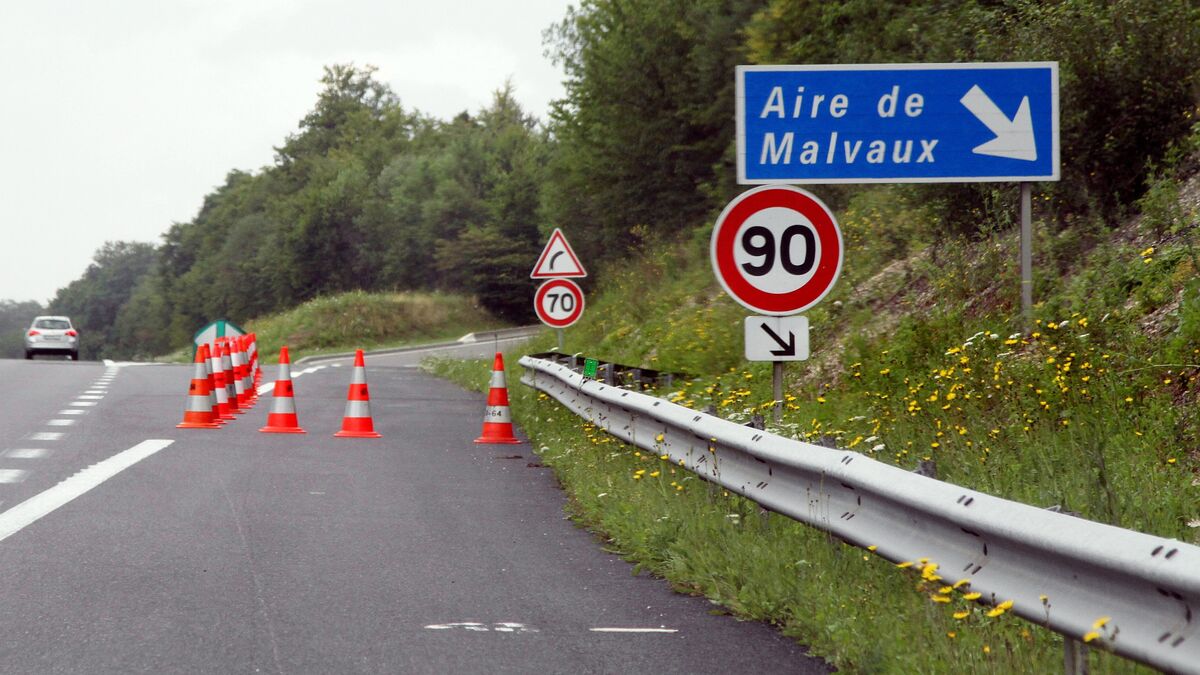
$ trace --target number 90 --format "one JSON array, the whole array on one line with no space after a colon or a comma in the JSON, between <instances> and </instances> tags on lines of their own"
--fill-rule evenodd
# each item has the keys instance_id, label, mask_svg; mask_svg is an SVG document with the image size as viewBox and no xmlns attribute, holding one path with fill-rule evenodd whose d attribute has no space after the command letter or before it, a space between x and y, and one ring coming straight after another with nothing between
<instances>
[{"instance_id":1,"label":"number 90","mask_svg":"<svg viewBox=\"0 0 1200 675\"><path fill-rule=\"evenodd\" d=\"M810 228L801 224L794 224L783 230L777 246L773 232L765 226L757 225L746 228L741 237L741 246L751 257L763 259L759 263L749 262L740 264L744 271L751 276L764 276L774 268L777 255L784 269L788 274L800 276L810 272L814 264L816 248L816 235ZM792 240L798 236L803 239L803 256L798 264L792 258Z\"/></svg>"}]
</instances>

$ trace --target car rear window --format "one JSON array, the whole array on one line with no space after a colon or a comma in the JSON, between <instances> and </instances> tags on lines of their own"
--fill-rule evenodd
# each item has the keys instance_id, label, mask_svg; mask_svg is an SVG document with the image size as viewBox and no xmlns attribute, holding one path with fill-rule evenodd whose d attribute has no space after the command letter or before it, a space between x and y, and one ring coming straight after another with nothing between
<instances>
[{"instance_id":1,"label":"car rear window","mask_svg":"<svg viewBox=\"0 0 1200 675\"><path fill-rule=\"evenodd\" d=\"M37 321L36 320L34 327L37 328L57 330L65 330L71 328L69 321L58 319L42 319Z\"/></svg>"}]
</instances>

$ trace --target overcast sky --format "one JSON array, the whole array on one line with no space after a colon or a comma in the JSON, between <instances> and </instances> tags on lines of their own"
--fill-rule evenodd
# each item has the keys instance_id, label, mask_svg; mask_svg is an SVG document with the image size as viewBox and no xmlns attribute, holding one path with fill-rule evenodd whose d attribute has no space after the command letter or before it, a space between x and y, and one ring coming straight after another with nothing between
<instances>
[{"instance_id":1,"label":"overcast sky","mask_svg":"<svg viewBox=\"0 0 1200 675\"><path fill-rule=\"evenodd\" d=\"M562 95L562 75L543 55L542 30L562 19L571 0L443 0L437 1L371 0L0 0L0 249L0 299L48 301L57 289L82 275L97 248L108 240L158 241L171 223L192 220L202 201L232 169L257 170L273 162L273 152L315 102L323 65L351 62L378 66L377 78L390 84L405 105L446 119L463 110L478 111L510 76L525 109L544 119L549 101Z\"/></svg>"}]
</instances>

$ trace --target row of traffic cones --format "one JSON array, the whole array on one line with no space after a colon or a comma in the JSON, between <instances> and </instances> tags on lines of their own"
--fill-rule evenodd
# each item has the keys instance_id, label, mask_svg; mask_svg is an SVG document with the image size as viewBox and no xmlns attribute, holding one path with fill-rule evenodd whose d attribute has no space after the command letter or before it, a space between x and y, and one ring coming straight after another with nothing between
<instances>
[{"instance_id":1,"label":"row of traffic cones","mask_svg":"<svg viewBox=\"0 0 1200 675\"><path fill-rule=\"evenodd\" d=\"M257 382L261 379L255 338L252 334L242 339L224 340L211 347L203 343L198 350L183 421L177 428L216 428L247 410L257 397ZM522 442L514 436L509 406L502 353L496 352L482 432L474 443L511 444ZM375 430L370 410L364 355L361 349L357 351L341 429L333 435L340 438L382 438ZM307 433L299 424L295 405L288 347L282 346L277 377L274 384L273 401L266 425L258 430L265 433ZM211 355L219 350L219 357Z\"/></svg>"},{"instance_id":2,"label":"row of traffic cones","mask_svg":"<svg viewBox=\"0 0 1200 675\"><path fill-rule=\"evenodd\" d=\"M246 411L257 400L256 383L262 376L258 367L256 339L252 334L233 338L221 338L211 345L202 343L197 350L194 362L195 366L189 390L188 402L183 419L177 428L216 428Z\"/></svg>"}]
</instances>

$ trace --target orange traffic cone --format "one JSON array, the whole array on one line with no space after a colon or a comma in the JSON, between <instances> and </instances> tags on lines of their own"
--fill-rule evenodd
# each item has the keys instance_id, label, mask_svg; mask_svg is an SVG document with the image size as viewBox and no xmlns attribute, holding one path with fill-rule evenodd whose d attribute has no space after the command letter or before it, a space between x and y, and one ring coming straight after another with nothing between
<instances>
[{"instance_id":1,"label":"orange traffic cone","mask_svg":"<svg viewBox=\"0 0 1200 675\"><path fill-rule=\"evenodd\" d=\"M176 428L203 428L207 429L218 428L218 424L214 422L212 413L211 392L209 385L209 378L205 363L208 358L208 348L206 344L201 344L197 350L194 362L193 374L189 389L187 405L184 412L183 420Z\"/></svg>"},{"instance_id":2,"label":"orange traffic cone","mask_svg":"<svg viewBox=\"0 0 1200 675\"><path fill-rule=\"evenodd\" d=\"M346 406L341 430L335 433L334 437L380 438L381 434L375 432L369 406L369 399L368 386L366 381L364 355L360 348L355 355L352 382L349 386Z\"/></svg>"},{"instance_id":3,"label":"orange traffic cone","mask_svg":"<svg viewBox=\"0 0 1200 675\"><path fill-rule=\"evenodd\" d=\"M245 370L244 357L240 346L236 338L230 340L230 352L232 360L233 372L233 380L235 391L235 396L237 403L238 413L244 413L250 407L247 393L245 387L245 381L244 376Z\"/></svg>"},{"instance_id":4,"label":"orange traffic cone","mask_svg":"<svg viewBox=\"0 0 1200 675\"><path fill-rule=\"evenodd\" d=\"M216 372L213 366L213 357L211 348L206 344L205 368L207 375L207 380L209 391L209 398L211 406L213 422L219 425L223 425L227 423L220 415L219 400L217 396L216 377Z\"/></svg>"},{"instance_id":5,"label":"orange traffic cone","mask_svg":"<svg viewBox=\"0 0 1200 675\"><path fill-rule=\"evenodd\" d=\"M255 395L257 396L257 387L261 384L262 372L258 353L256 333L250 333L251 357L252 371Z\"/></svg>"},{"instance_id":6,"label":"orange traffic cone","mask_svg":"<svg viewBox=\"0 0 1200 675\"><path fill-rule=\"evenodd\" d=\"M474 443L499 444L518 444L522 442L513 435L513 428L511 420L502 354L498 351L495 355L492 375L481 437L475 439Z\"/></svg>"},{"instance_id":7,"label":"orange traffic cone","mask_svg":"<svg viewBox=\"0 0 1200 675\"><path fill-rule=\"evenodd\" d=\"M224 379L226 391L227 404L231 415L242 414L246 411L241 409L238 403L234 377L234 371L232 359L232 353L228 341L222 340L220 344L221 354L222 368L225 374Z\"/></svg>"},{"instance_id":8,"label":"orange traffic cone","mask_svg":"<svg viewBox=\"0 0 1200 675\"><path fill-rule=\"evenodd\" d=\"M283 346L281 350L277 378L274 384L272 408L268 416L267 425L258 431L269 433L306 433L298 424L297 416L294 401L294 394L290 371L290 360L287 347Z\"/></svg>"},{"instance_id":9,"label":"orange traffic cone","mask_svg":"<svg viewBox=\"0 0 1200 675\"><path fill-rule=\"evenodd\" d=\"M253 363L251 355L250 340L249 335L239 338L242 345L244 366L245 371L243 382L246 393L248 405L253 406L257 398L257 392L254 381L253 374Z\"/></svg>"},{"instance_id":10,"label":"orange traffic cone","mask_svg":"<svg viewBox=\"0 0 1200 675\"><path fill-rule=\"evenodd\" d=\"M210 356L211 368L213 372L214 390L217 402L217 419L223 421L231 420L235 418L229 406L228 390L226 384L226 375L221 354L221 350L217 343L213 343Z\"/></svg>"}]
</instances>

